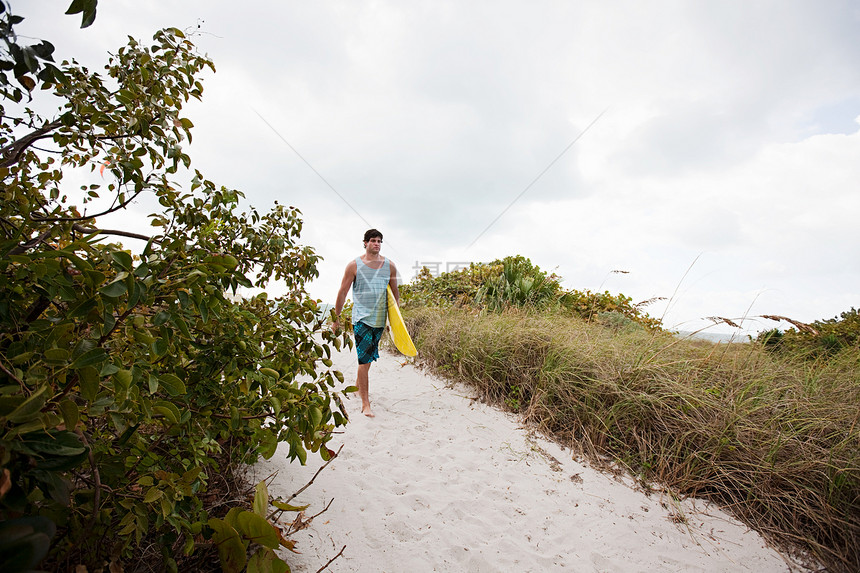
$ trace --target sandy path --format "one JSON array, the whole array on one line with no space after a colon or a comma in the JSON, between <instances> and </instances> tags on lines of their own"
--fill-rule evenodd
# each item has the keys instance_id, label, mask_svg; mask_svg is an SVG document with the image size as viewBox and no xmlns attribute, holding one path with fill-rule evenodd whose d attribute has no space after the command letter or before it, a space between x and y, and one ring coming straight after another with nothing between
<instances>
[{"instance_id":1,"label":"sandy path","mask_svg":"<svg viewBox=\"0 0 860 573\"><path fill-rule=\"evenodd\" d=\"M472 400L473 392L460 384L449 388L445 382L409 365L401 366L400 357L384 352L371 371L371 397L377 418L362 417L357 396L346 402L352 420L343 434L333 440L332 449L345 445L342 452L294 502L311 503L308 514L316 513L333 499L330 509L294 537L302 554L287 556L294 572L315 572L346 545L346 550L328 569L334 572L423 572L579 571L620 572L642 571L783 572L791 570L783 557L767 546L760 536L715 508L688 500L674 507L670 499L657 493L649 495L572 459L570 453L520 427L514 417ZM285 499L309 481L322 462L310 456L305 467L285 462L286 448L254 468L258 480L278 470L269 492ZM350 384L356 371L354 354L341 352L334 360Z\"/></svg>"}]
</instances>

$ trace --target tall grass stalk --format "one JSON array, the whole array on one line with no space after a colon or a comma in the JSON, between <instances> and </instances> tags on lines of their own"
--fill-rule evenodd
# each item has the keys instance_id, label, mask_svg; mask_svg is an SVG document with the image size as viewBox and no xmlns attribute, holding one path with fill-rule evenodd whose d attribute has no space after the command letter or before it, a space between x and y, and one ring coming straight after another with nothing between
<instances>
[{"instance_id":1,"label":"tall grass stalk","mask_svg":"<svg viewBox=\"0 0 860 573\"><path fill-rule=\"evenodd\" d=\"M793 361L765 352L759 344L725 344L675 339L671 334L647 331L634 325L624 329L611 329L574 318L514 311L498 314L439 308L409 311L406 318L424 360L439 372L471 383L489 400L518 410L527 421L596 462L620 463L645 482L658 483L682 495L714 500L781 548L803 551L833 571L860 571L860 356L853 348L823 362Z\"/></svg>"}]
</instances>

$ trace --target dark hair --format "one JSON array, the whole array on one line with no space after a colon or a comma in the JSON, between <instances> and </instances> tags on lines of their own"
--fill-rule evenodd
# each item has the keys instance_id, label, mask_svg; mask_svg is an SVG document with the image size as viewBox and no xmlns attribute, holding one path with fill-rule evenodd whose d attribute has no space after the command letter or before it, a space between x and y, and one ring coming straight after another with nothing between
<instances>
[{"instance_id":1,"label":"dark hair","mask_svg":"<svg viewBox=\"0 0 860 573\"><path fill-rule=\"evenodd\" d=\"M363 241L366 243L371 239L377 237L381 239L384 237L381 232L375 229L370 229L365 232Z\"/></svg>"}]
</instances>

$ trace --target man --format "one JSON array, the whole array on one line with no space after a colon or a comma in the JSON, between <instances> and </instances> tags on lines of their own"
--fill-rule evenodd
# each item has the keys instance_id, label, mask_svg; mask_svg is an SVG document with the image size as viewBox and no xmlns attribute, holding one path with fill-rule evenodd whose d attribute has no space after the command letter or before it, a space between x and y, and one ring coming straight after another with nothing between
<instances>
[{"instance_id":1,"label":"man","mask_svg":"<svg viewBox=\"0 0 860 573\"><path fill-rule=\"evenodd\" d=\"M399 292L396 279L397 273L394 263L380 255L383 238L382 233L375 229L369 229L364 236L365 253L348 264L337 297L335 308L336 317L340 317L350 286L354 296L352 316L358 360L357 388L362 402L362 412L365 416L374 417L369 400L369 370L371 365L378 357L378 345L385 326L387 314L387 286L391 287L394 296L399 305ZM336 318L333 327L336 331L340 326Z\"/></svg>"}]
</instances>

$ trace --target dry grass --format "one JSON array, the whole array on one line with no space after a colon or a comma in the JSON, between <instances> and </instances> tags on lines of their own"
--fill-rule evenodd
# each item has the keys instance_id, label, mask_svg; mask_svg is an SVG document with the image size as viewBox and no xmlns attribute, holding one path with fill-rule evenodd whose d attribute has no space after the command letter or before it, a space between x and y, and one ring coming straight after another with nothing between
<instances>
[{"instance_id":1,"label":"dry grass","mask_svg":"<svg viewBox=\"0 0 860 573\"><path fill-rule=\"evenodd\" d=\"M479 315L459 310L426 309L410 312L407 319L423 359L440 373L470 382L488 399L520 411L525 419L593 460L619 462L644 481L661 483L680 494L712 499L784 549L807 553L833 571L860 571L860 361L856 350L845 351L825 363L779 360L756 344L716 344L700 341L679 340L666 333L653 333L634 327L618 331L564 317L516 313Z\"/></svg>"}]
</instances>

